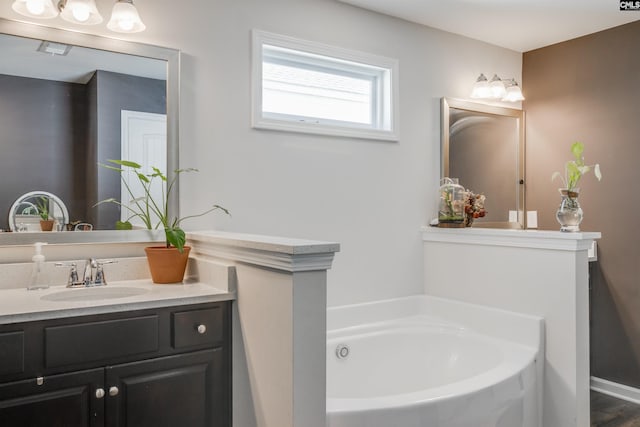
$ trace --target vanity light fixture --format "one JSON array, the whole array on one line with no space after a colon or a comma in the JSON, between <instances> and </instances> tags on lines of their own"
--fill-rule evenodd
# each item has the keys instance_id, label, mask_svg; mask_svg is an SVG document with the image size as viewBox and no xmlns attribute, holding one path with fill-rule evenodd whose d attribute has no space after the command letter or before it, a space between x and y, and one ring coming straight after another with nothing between
<instances>
[{"instance_id":1,"label":"vanity light fixture","mask_svg":"<svg viewBox=\"0 0 640 427\"><path fill-rule=\"evenodd\" d=\"M507 102L517 102L525 99L519 86L514 78L503 80L495 74L491 81L487 80L483 73L481 73L473 87L470 97L476 99L480 99L499 100Z\"/></svg>"},{"instance_id":2,"label":"vanity light fixture","mask_svg":"<svg viewBox=\"0 0 640 427\"><path fill-rule=\"evenodd\" d=\"M473 87L470 97L476 99L482 99L491 97L491 92L488 80L483 73L481 73Z\"/></svg>"},{"instance_id":3,"label":"vanity light fixture","mask_svg":"<svg viewBox=\"0 0 640 427\"><path fill-rule=\"evenodd\" d=\"M13 0L12 9L17 13L32 18L47 19L54 18L59 15L65 20L76 24L87 25L94 25L99 24L104 20L97 8L95 0L59 0L56 6L53 0ZM138 12L132 0L116 0L115 4L113 8L111 18L107 25L108 29L115 32L126 33L134 33L143 31L147 28L142 21Z\"/></svg>"},{"instance_id":4,"label":"vanity light fixture","mask_svg":"<svg viewBox=\"0 0 640 427\"><path fill-rule=\"evenodd\" d=\"M133 33L144 31L146 27L142 21L136 8L133 3L133 0L117 0L113 8L111 19L107 25L107 28L114 32Z\"/></svg>"},{"instance_id":5,"label":"vanity light fixture","mask_svg":"<svg viewBox=\"0 0 640 427\"><path fill-rule=\"evenodd\" d=\"M83 25L93 25L101 23L104 20L98 11L94 0L63 0L59 3L59 7L61 10L60 15L65 21Z\"/></svg>"},{"instance_id":6,"label":"vanity light fixture","mask_svg":"<svg viewBox=\"0 0 640 427\"><path fill-rule=\"evenodd\" d=\"M55 18L59 14L58 8L54 5L52 0L15 0L11 8L16 12L24 16L46 19Z\"/></svg>"},{"instance_id":7,"label":"vanity light fixture","mask_svg":"<svg viewBox=\"0 0 640 427\"><path fill-rule=\"evenodd\" d=\"M506 95L506 90L505 83L495 73L489 84L490 89L492 98L501 99Z\"/></svg>"},{"instance_id":8,"label":"vanity light fixture","mask_svg":"<svg viewBox=\"0 0 640 427\"><path fill-rule=\"evenodd\" d=\"M509 80L507 80L508 84L506 87L506 93L502 99L503 101L514 102L526 100L525 99L520 88L514 78Z\"/></svg>"}]
</instances>

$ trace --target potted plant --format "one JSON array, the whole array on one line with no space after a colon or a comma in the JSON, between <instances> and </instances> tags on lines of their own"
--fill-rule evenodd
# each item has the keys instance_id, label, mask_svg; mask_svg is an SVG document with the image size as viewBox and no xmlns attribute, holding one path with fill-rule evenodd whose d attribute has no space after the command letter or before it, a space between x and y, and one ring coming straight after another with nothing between
<instances>
[{"instance_id":1,"label":"potted plant","mask_svg":"<svg viewBox=\"0 0 640 427\"><path fill-rule=\"evenodd\" d=\"M162 226L166 237L164 246L154 246L145 248L153 282L158 283L177 283L182 281L186 268L190 246L185 246L186 240L185 233L180 226L183 220L205 215L216 210L221 210L229 215L229 211L221 206L217 205L199 214L182 217L169 218L168 202L179 177L183 173L198 171L193 168L175 170L173 178L168 182L166 175L156 167L152 167L153 173L145 174L141 172L142 166L136 162L125 160L108 160L109 164L100 164L104 167L120 173L122 184L131 197L131 203L126 205L115 199L111 198L98 202L95 206L104 203L114 203L131 213L126 221L118 221L115 228L122 229L129 229L133 227L130 220L134 218L139 218L147 229L157 229ZM127 182L121 174L127 170L131 171L140 183L142 190L142 196L136 196ZM158 180L162 187L161 197L158 201L152 196L151 189Z\"/></svg>"},{"instance_id":2,"label":"potted plant","mask_svg":"<svg viewBox=\"0 0 640 427\"><path fill-rule=\"evenodd\" d=\"M584 144L579 142L574 142L571 146L571 151L575 159L566 162L564 176L557 171L552 174L552 181L559 177L565 187L559 189L562 198L560 206L556 213L556 217L561 226L560 231L575 232L579 231L579 225L583 218L583 212L578 202L578 198L580 191L578 184L583 176L593 169L595 177L600 181L602 177L599 164L590 165L586 165L583 156L584 148Z\"/></svg>"},{"instance_id":3,"label":"potted plant","mask_svg":"<svg viewBox=\"0 0 640 427\"><path fill-rule=\"evenodd\" d=\"M49 218L49 199L43 196L39 197L36 203L38 214L41 218L40 222L40 226L42 231L52 231L54 224L54 220Z\"/></svg>"}]
</instances>

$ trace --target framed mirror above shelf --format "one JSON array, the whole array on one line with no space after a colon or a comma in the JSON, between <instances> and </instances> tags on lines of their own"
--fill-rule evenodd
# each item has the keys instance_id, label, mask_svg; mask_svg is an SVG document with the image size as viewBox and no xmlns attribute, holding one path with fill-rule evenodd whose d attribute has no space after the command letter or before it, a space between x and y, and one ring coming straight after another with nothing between
<instances>
[{"instance_id":1,"label":"framed mirror above shelf","mask_svg":"<svg viewBox=\"0 0 640 427\"><path fill-rule=\"evenodd\" d=\"M509 228L526 229L524 154L525 156L524 115L523 110L495 106L451 98L441 98L441 177L458 178L461 185L477 194L483 194L487 197L485 201L486 217L474 219L473 227Z\"/></svg>"},{"instance_id":2,"label":"framed mirror above shelf","mask_svg":"<svg viewBox=\"0 0 640 427\"><path fill-rule=\"evenodd\" d=\"M180 54L179 50L46 27L38 25L0 19L0 46L3 56L0 66L0 141L3 151L0 161L0 177L5 183L0 190L0 229L9 230L9 213L12 203L22 194L38 189L58 195L69 210L69 222L91 223L92 232L28 233L0 232L0 245L30 244L36 241L74 243L88 243L92 240L114 242L144 239L146 235L137 231L114 231L115 223L122 216L114 204L94 205L99 201L109 198L122 199L119 173L98 166L110 159L138 160L135 155L152 150L136 148L122 129L138 129L137 125L125 124L125 117L140 117L140 113L163 116L160 133L154 124L153 153L149 157L152 166L165 166L170 179L178 165ZM178 191L172 194L169 206L171 212L178 214ZM139 139L145 144L148 139L143 134Z\"/></svg>"}]
</instances>

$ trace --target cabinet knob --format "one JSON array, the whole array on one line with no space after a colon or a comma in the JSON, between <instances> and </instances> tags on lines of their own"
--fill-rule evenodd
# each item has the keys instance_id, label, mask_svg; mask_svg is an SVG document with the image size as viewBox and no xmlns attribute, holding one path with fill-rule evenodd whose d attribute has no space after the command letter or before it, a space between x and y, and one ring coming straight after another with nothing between
<instances>
[{"instance_id":1,"label":"cabinet knob","mask_svg":"<svg viewBox=\"0 0 640 427\"><path fill-rule=\"evenodd\" d=\"M201 324L197 326L197 332L200 334L205 334L207 329L206 326L207 325Z\"/></svg>"},{"instance_id":2,"label":"cabinet knob","mask_svg":"<svg viewBox=\"0 0 640 427\"><path fill-rule=\"evenodd\" d=\"M100 388L97 388L95 394L96 398L100 399L104 397L105 396L105 392L104 389Z\"/></svg>"},{"instance_id":3,"label":"cabinet knob","mask_svg":"<svg viewBox=\"0 0 640 427\"><path fill-rule=\"evenodd\" d=\"M109 395L112 396L117 396L119 392L119 389L115 386L113 386L109 388Z\"/></svg>"}]
</instances>

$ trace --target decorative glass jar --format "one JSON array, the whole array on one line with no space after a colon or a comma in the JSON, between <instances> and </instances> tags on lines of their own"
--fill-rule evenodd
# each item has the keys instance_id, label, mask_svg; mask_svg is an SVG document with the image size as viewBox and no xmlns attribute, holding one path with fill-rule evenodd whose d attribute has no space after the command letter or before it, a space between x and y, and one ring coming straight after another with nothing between
<instances>
[{"instance_id":1,"label":"decorative glass jar","mask_svg":"<svg viewBox=\"0 0 640 427\"><path fill-rule=\"evenodd\" d=\"M562 198L561 203L556 213L557 220L561 226L560 231L567 232L575 232L580 231L579 226L583 218L583 212L579 204L578 199L580 188L575 188L571 190L565 189L559 189Z\"/></svg>"},{"instance_id":2,"label":"decorative glass jar","mask_svg":"<svg viewBox=\"0 0 640 427\"><path fill-rule=\"evenodd\" d=\"M458 179L445 177L441 180L438 216L438 227L464 227L465 217L465 188L458 184Z\"/></svg>"}]
</instances>

